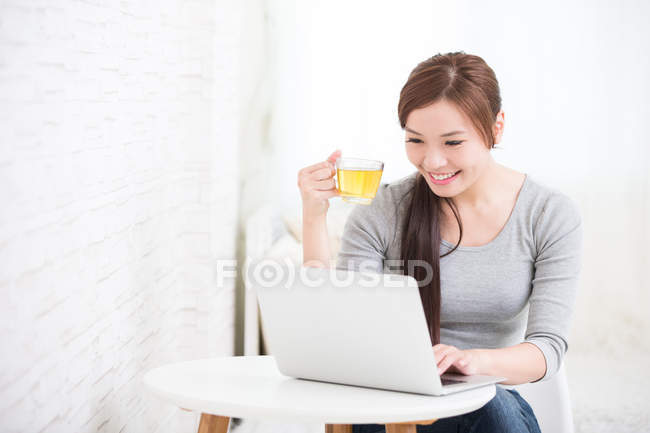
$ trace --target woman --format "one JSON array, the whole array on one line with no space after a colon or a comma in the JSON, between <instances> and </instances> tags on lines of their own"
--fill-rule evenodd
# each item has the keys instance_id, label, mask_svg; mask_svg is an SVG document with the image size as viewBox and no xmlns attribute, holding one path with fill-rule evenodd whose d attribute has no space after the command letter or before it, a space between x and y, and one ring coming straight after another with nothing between
<instances>
[{"instance_id":1,"label":"woman","mask_svg":"<svg viewBox=\"0 0 650 433\"><path fill-rule=\"evenodd\" d=\"M499 88L494 72L480 57L459 52L435 56L419 64L410 75L400 94L398 117L405 134L406 156L418 171L402 180L382 185L371 205L355 207L345 226L336 267L356 269L369 266L378 271L411 273L420 282L420 293L440 373L482 374L507 377L505 384L519 384L548 379L558 371L567 348L567 335L577 287L581 247L581 218L574 203L564 195L540 184L527 175L494 162L490 150L500 142L505 127ZM300 170L298 182L303 202L303 251L305 264L328 266L329 250L326 225L327 200L336 195L333 161L341 154L337 150L326 161ZM476 412L441 420L429 426L418 426L418 431L447 432L540 432L530 405L515 391L498 386L495 398ZM433 278L426 279L424 268L406 266L412 260L422 260L431 265ZM381 425L355 425L355 432L381 431ZM404 260L401 270L387 267L387 262Z\"/></svg>"}]
</instances>

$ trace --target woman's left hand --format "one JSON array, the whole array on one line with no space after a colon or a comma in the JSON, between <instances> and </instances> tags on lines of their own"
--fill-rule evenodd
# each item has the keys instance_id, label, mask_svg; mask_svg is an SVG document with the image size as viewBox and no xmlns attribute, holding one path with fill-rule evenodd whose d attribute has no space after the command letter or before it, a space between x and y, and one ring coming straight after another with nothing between
<instances>
[{"instance_id":1,"label":"woman's left hand","mask_svg":"<svg viewBox=\"0 0 650 433\"><path fill-rule=\"evenodd\" d=\"M441 375L446 371L468 375L479 374L480 369L479 364L479 358L476 352L472 350L461 350L453 346L442 344L438 344L433 347L434 353L439 373Z\"/></svg>"}]
</instances>

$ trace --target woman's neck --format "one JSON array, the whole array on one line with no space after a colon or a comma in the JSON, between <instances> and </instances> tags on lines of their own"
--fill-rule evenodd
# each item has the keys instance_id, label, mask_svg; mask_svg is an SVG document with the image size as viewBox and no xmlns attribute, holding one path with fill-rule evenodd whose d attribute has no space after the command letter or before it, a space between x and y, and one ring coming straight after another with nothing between
<instances>
[{"instance_id":1,"label":"woman's neck","mask_svg":"<svg viewBox=\"0 0 650 433\"><path fill-rule=\"evenodd\" d=\"M521 174L511 169L497 163L490 156L488 165L484 172L474 184L457 196L453 197L454 203L460 208L480 211L500 205L503 201L511 196L515 177L519 177Z\"/></svg>"}]
</instances>

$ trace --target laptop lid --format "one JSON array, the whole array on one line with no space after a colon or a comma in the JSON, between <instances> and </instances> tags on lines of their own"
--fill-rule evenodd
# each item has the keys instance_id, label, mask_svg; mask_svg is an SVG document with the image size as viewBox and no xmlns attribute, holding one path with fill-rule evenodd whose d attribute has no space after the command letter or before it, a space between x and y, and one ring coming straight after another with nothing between
<instances>
[{"instance_id":1,"label":"laptop lid","mask_svg":"<svg viewBox=\"0 0 650 433\"><path fill-rule=\"evenodd\" d=\"M256 289L265 339L270 352L276 359L279 370L287 376L338 383L427 394L439 394L441 387L417 283L411 276L357 272L334 269L285 266L274 263L273 281L256 278L249 282ZM252 265L259 278L262 273L259 262Z\"/></svg>"}]
</instances>

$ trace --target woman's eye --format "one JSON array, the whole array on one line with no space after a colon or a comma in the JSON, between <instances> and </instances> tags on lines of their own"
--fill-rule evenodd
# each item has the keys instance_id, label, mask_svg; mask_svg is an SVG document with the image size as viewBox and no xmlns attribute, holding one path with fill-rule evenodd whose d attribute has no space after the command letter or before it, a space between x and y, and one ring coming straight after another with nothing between
<instances>
[{"instance_id":1,"label":"woman's eye","mask_svg":"<svg viewBox=\"0 0 650 433\"><path fill-rule=\"evenodd\" d=\"M406 141L408 142L419 143L423 142L419 139L415 138L410 138Z\"/></svg>"},{"instance_id":2,"label":"woman's eye","mask_svg":"<svg viewBox=\"0 0 650 433\"><path fill-rule=\"evenodd\" d=\"M445 144L454 146L457 145L459 145L464 141L462 140L458 141L446 141L446 143Z\"/></svg>"}]
</instances>

